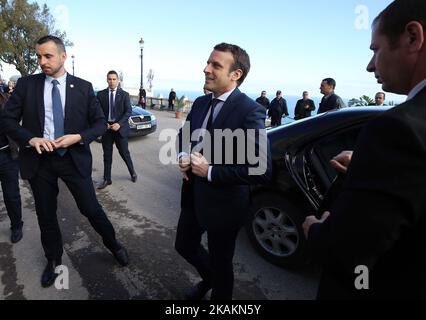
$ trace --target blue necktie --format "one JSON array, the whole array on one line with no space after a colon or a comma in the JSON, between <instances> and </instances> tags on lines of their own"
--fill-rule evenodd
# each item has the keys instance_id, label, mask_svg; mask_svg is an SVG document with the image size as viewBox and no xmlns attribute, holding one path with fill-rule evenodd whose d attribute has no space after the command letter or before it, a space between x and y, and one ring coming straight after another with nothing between
<instances>
[{"instance_id":1,"label":"blue necktie","mask_svg":"<svg viewBox=\"0 0 426 320\"><path fill-rule=\"evenodd\" d=\"M60 93L58 88L59 82L56 80L52 80L53 87L52 90L52 107L53 111L54 131L54 138L56 139L61 137L64 136L64 118L61 99ZM61 156L62 156L66 153L66 149L62 148L61 149L57 149L56 152Z\"/></svg>"},{"instance_id":2,"label":"blue necktie","mask_svg":"<svg viewBox=\"0 0 426 320\"><path fill-rule=\"evenodd\" d=\"M115 121L115 109L114 96L114 92L112 89L110 92L110 116L108 120L113 121Z\"/></svg>"}]
</instances>

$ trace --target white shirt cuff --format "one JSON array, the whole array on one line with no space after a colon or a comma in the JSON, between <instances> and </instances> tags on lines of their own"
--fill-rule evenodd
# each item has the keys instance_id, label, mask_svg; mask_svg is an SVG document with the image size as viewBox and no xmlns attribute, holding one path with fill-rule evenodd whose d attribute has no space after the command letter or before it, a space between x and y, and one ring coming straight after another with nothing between
<instances>
[{"instance_id":1,"label":"white shirt cuff","mask_svg":"<svg viewBox=\"0 0 426 320\"><path fill-rule=\"evenodd\" d=\"M211 166L209 166L208 173L208 181L211 182L212 182L211 174L212 170L213 167Z\"/></svg>"}]
</instances>

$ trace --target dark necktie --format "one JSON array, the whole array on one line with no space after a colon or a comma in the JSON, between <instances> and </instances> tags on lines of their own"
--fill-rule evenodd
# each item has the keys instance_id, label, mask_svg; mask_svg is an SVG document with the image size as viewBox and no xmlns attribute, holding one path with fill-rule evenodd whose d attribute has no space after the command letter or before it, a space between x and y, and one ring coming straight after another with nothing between
<instances>
[{"instance_id":1,"label":"dark necktie","mask_svg":"<svg viewBox=\"0 0 426 320\"><path fill-rule=\"evenodd\" d=\"M58 88L59 82L56 80L52 80L52 86L53 84L52 93L52 108L53 112L54 130L54 138L56 139L64 136L64 118L61 99L60 92ZM55 151L61 156L62 156L66 153L66 149L60 148Z\"/></svg>"},{"instance_id":2,"label":"dark necktie","mask_svg":"<svg viewBox=\"0 0 426 320\"><path fill-rule=\"evenodd\" d=\"M214 119L214 114L215 108L217 105L221 100L214 98L216 99L212 99L210 103L210 113L207 124L206 128L212 135L212 127Z\"/></svg>"},{"instance_id":3,"label":"dark necktie","mask_svg":"<svg viewBox=\"0 0 426 320\"><path fill-rule=\"evenodd\" d=\"M107 120L115 121L115 109L114 96L114 92L112 89L110 92L110 119Z\"/></svg>"}]
</instances>

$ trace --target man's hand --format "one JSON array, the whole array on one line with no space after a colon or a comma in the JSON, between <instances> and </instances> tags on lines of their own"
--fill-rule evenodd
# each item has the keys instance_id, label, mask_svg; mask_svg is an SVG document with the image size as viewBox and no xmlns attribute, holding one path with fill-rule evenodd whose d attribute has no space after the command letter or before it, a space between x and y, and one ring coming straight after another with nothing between
<instances>
[{"instance_id":1,"label":"man's hand","mask_svg":"<svg viewBox=\"0 0 426 320\"><path fill-rule=\"evenodd\" d=\"M119 130L121 127L119 123L115 123L111 125L110 124L110 129L116 132L119 131Z\"/></svg>"},{"instance_id":2,"label":"man's hand","mask_svg":"<svg viewBox=\"0 0 426 320\"><path fill-rule=\"evenodd\" d=\"M191 155L191 162L192 172L197 176L203 178L207 178L208 176L209 164L205 157L199 153L194 153L192 154Z\"/></svg>"},{"instance_id":3,"label":"man's hand","mask_svg":"<svg viewBox=\"0 0 426 320\"><path fill-rule=\"evenodd\" d=\"M330 216L330 212L324 212L320 220L319 220L314 216L308 216L305 220L302 226L304 231L305 238L308 239L309 232L310 228L313 224L322 223Z\"/></svg>"},{"instance_id":4,"label":"man's hand","mask_svg":"<svg viewBox=\"0 0 426 320\"><path fill-rule=\"evenodd\" d=\"M83 138L79 135L81 134L72 134L70 135L66 135L59 138L54 141L55 143L55 147L56 149L63 148L67 148L75 144L80 142L82 139Z\"/></svg>"},{"instance_id":5,"label":"man's hand","mask_svg":"<svg viewBox=\"0 0 426 320\"><path fill-rule=\"evenodd\" d=\"M179 160L179 167L184 179L184 180L189 181L189 176L188 178L187 171L189 171L191 168L191 160L190 156L182 156Z\"/></svg>"},{"instance_id":6,"label":"man's hand","mask_svg":"<svg viewBox=\"0 0 426 320\"><path fill-rule=\"evenodd\" d=\"M330 163L336 170L342 173L346 173L349 165L350 164L353 153L353 151L343 151L338 155L331 160Z\"/></svg>"},{"instance_id":7,"label":"man's hand","mask_svg":"<svg viewBox=\"0 0 426 320\"><path fill-rule=\"evenodd\" d=\"M42 154L43 152L44 151L49 152L53 152L56 147L55 142L47 139L41 138L34 137L36 138L32 138L29 142L29 145L35 148L38 154Z\"/></svg>"}]
</instances>

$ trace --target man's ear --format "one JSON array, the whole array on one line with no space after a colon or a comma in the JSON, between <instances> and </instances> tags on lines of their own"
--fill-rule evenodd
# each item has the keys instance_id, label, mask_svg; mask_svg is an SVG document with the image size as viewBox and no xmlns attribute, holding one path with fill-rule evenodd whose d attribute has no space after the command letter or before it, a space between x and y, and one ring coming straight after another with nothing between
<instances>
[{"instance_id":1,"label":"man's ear","mask_svg":"<svg viewBox=\"0 0 426 320\"><path fill-rule=\"evenodd\" d=\"M411 21L406 25L405 32L404 34L407 46L411 54L419 51L422 50L422 49L425 44L425 35L423 27L421 23L417 21Z\"/></svg>"},{"instance_id":2,"label":"man's ear","mask_svg":"<svg viewBox=\"0 0 426 320\"><path fill-rule=\"evenodd\" d=\"M243 75L243 71L240 69L238 69L231 72L231 79L235 81L238 81Z\"/></svg>"}]
</instances>

